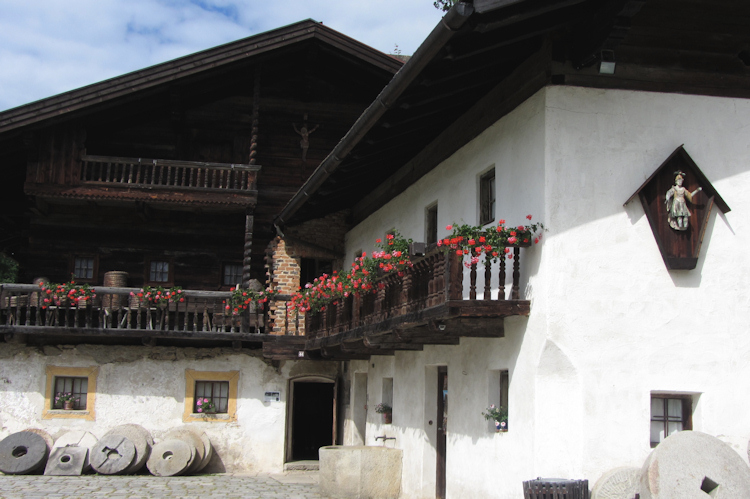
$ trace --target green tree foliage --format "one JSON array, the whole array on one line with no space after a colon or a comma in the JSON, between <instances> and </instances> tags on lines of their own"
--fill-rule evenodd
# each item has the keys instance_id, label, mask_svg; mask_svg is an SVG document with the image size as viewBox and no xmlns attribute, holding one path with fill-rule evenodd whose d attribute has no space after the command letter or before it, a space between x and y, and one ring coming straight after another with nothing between
<instances>
[{"instance_id":1,"label":"green tree foliage","mask_svg":"<svg viewBox=\"0 0 750 499\"><path fill-rule=\"evenodd\" d=\"M19 267L18 263L12 258L4 253L0 252L0 283L15 283L18 275L18 271Z\"/></svg>"},{"instance_id":2,"label":"green tree foliage","mask_svg":"<svg viewBox=\"0 0 750 499\"><path fill-rule=\"evenodd\" d=\"M434 7L445 12L447 12L453 5L459 1L460 0L435 0L433 3Z\"/></svg>"}]
</instances>

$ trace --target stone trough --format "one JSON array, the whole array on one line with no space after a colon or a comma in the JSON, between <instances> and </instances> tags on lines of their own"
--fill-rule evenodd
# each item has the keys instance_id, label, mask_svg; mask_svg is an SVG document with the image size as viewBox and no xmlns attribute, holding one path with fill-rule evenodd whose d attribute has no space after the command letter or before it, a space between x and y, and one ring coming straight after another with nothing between
<instances>
[{"instance_id":1,"label":"stone trough","mask_svg":"<svg viewBox=\"0 0 750 499\"><path fill-rule=\"evenodd\" d=\"M402 450L384 447L368 446L327 446L319 449L319 480L320 492L323 497L342 499L383 499L398 498L401 487L402 463Z\"/></svg>"}]
</instances>

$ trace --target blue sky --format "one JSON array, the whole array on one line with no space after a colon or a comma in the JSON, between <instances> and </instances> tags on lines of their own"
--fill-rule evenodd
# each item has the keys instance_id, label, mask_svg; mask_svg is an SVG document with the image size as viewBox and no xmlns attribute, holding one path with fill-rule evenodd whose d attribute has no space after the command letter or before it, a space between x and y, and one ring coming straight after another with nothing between
<instances>
[{"instance_id":1,"label":"blue sky","mask_svg":"<svg viewBox=\"0 0 750 499\"><path fill-rule=\"evenodd\" d=\"M397 45L402 54L412 54L438 22L442 13L433 7L432 0L278 0L274 1L244 0L0 0L0 111L14 107L195 52L310 18L384 52L392 53Z\"/></svg>"}]
</instances>

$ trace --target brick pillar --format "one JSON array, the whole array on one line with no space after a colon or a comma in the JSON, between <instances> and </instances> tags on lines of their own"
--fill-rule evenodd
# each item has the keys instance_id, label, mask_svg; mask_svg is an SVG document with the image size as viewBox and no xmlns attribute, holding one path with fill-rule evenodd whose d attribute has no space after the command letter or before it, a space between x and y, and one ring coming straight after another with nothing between
<instances>
[{"instance_id":1,"label":"brick pillar","mask_svg":"<svg viewBox=\"0 0 750 499\"><path fill-rule=\"evenodd\" d=\"M273 287L282 294L290 295L296 292L300 285L300 261L295 257L293 245L289 244L278 236L271 242L267 251L267 268L268 282L273 283ZM269 316L269 325L267 329L267 333L280 335L287 334L303 334L304 328L304 316L297 317L295 312L290 315L285 314L285 306L278 304L271 305ZM294 330L299 320L299 331Z\"/></svg>"}]
</instances>

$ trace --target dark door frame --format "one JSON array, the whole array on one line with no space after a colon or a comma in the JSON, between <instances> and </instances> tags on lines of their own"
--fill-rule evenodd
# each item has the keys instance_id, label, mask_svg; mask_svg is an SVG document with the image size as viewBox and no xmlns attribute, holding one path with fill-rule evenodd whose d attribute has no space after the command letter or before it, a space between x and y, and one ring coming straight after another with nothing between
<instances>
[{"instance_id":1,"label":"dark door frame","mask_svg":"<svg viewBox=\"0 0 750 499\"><path fill-rule=\"evenodd\" d=\"M289 380L286 416L286 441L284 457L284 463L289 462L293 457L293 429L294 387L296 383L328 383L333 384L333 405L332 409L333 413L332 438L332 443L337 443L337 429L338 379L319 376L302 376Z\"/></svg>"},{"instance_id":2,"label":"dark door frame","mask_svg":"<svg viewBox=\"0 0 750 499\"><path fill-rule=\"evenodd\" d=\"M438 366L437 381L437 428L436 451L436 499L445 499L446 493L446 470L447 418L447 394L448 370L447 366Z\"/></svg>"}]
</instances>

